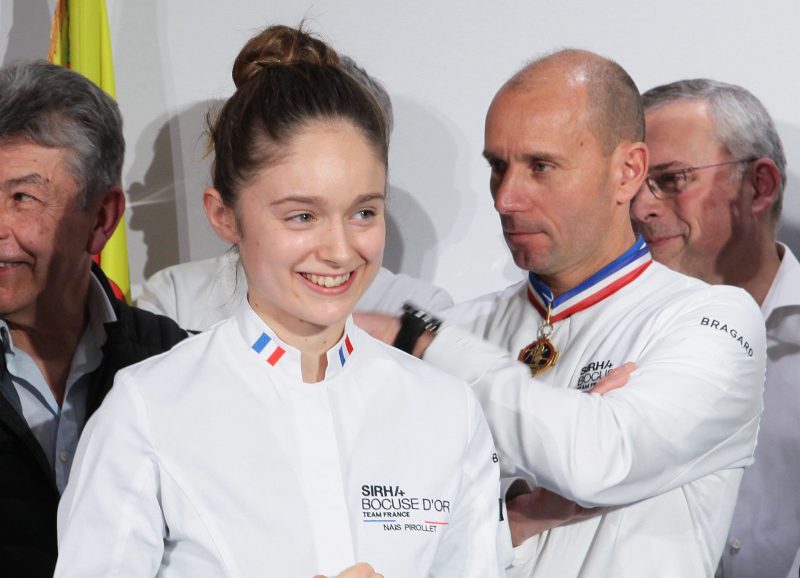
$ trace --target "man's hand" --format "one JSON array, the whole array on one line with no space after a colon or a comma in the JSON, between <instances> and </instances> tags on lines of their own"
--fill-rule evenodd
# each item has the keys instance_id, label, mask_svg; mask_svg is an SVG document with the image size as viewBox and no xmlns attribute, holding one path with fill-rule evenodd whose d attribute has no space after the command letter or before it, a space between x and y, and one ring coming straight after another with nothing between
<instances>
[{"instance_id":1,"label":"man's hand","mask_svg":"<svg viewBox=\"0 0 800 578\"><path fill-rule=\"evenodd\" d=\"M371 312L354 312L353 316L355 323L373 337L392 346L400 329L400 318L381 313ZM425 351L432 341L435 336L427 331L420 335L411 353L416 357L422 358Z\"/></svg>"},{"instance_id":2,"label":"man's hand","mask_svg":"<svg viewBox=\"0 0 800 578\"><path fill-rule=\"evenodd\" d=\"M528 538L532 536L567 523L591 517L603 513L605 508L584 508L575 503L544 488L537 488L531 492L525 493L515 497L507 503L508 518L513 546L518 546Z\"/></svg>"},{"instance_id":3,"label":"man's hand","mask_svg":"<svg viewBox=\"0 0 800 578\"><path fill-rule=\"evenodd\" d=\"M357 325L373 337L392 346L400 329L400 322L399 318L386 314L374 312L357 312L352 313L354 320Z\"/></svg>"},{"instance_id":4,"label":"man's hand","mask_svg":"<svg viewBox=\"0 0 800 578\"><path fill-rule=\"evenodd\" d=\"M596 394L604 394L627 384L630 374L637 368L633 362L627 362L617 368L613 369L600 380L596 386L589 391L589 393Z\"/></svg>"},{"instance_id":5,"label":"man's hand","mask_svg":"<svg viewBox=\"0 0 800 578\"><path fill-rule=\"evenodd\" d=\"M376 573L370 564L361 562L347 569L335 577L338 578L384 578L382 574ZM313 578L328 578L322 575L317 575Z\"/></svg>"}]
</instances>

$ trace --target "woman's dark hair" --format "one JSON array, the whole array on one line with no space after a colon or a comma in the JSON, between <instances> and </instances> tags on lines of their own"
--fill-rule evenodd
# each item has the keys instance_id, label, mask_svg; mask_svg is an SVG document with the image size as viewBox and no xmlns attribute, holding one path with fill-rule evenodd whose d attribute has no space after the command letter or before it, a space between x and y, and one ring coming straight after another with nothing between
<instances>
[{"instance_id":1,"label":"woman's dark hair","mask_svg":"<svg viewBox=\"0 0 800 578\"><path fill-rule=\"evenodd\" d=\"M271 26L250 39L241 50L233 66L233 80L238 90L223 106L214 120L209 122L211 142L215 156L212 170L213 184L228 207L235 207L240 189L257 171L278 160L286 153L286 147L297 133L312 121L347 120L360 130L385 165L388 161L389 132L387 122L375 97L340 66L340 58L331 47L302 30L284 26Z\"/></svg>"}]
</instances>

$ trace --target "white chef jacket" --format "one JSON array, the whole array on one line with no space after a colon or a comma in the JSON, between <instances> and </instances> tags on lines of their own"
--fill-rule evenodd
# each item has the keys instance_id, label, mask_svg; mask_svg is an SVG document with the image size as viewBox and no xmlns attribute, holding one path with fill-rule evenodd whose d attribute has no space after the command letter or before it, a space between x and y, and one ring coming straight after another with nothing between
<instances>
[{"instance_id":1,"label":"white chef jacket","mask_svg":"<svg viewBox=\"0 0 800 578\"><path fill-rule=\"evenodd\" d=\"M310 578L319 573L332 576L358 561L368 561L388 578L439 577L494 577L503 573L497 558L496 537L499 515L499 471L488 427L473 393L463 382L376 341L347 320L345 337L329 351L325 380L311 385L301 380L299 353L281 341L244 302L230 319L160 355L119 372L109 395L85 429L67 489L59 507L59 577L251 577Z\"/></svg>"},{"instance_id":2,"label":"white chef jacket","mask_svg":"<svg viewBox=\"0 0 800 578\"><path fill-rule=\"evenodd\" d=\"M247 282L244 272L238 264L238 256L230 251L219 257L179 264L164 269L151 276L143 286L137 307L172 318L180 326L189 330L201 331L222 320L228 318L244 299L247 291ZM359 301L357 309L361 311L376 311L395 315L400 313L404 302L409 301L423 309L434 312L443 310L453 305L452 297L445 291L427 282L381 268L373 282Z\"/></svg>"},{"instance_id":3,"label":"white chef jacket","mask_svg":"<svg viewBox=\"0 0 800 578\"><path fill-rule=\"evenodd\" d=\"M761 409L765 356L764 327L756 304L744 290L722 286L710 286L651 262L648 251L643 258L647 266L639 276L597 303L554 324L551 340L561 355L555 366L533 380L527 367L514 360L520 350L536 338L542 317L529 301L526 282L454 308L446 315L451 324L442 328L426 352L425 359L471 382L490 423L500 457L502 475L526 478L530 485L546 488L588 507L602 507L596 516L544 532L520 544L508 576L625 578L658 577L681 578L713 575L725 540L743 468L751 462ZM631 360L638 366L626 386L602 396L583 395L579 390L593 386L607 371Z\"/></svg>"},{"instance_id":4,"label":"white chef jacket","mask_svg":"<svg viewBox=\"0 0 800 578\"><path fill-rule=\"evenodd\" d=\"M780 266L761 308L767 331L767 367L763 414L755 454L755 463L744 474L727 542L723 552L718 575L727 578L775 577L782 578L787 575L800 545L800 434L797 423L800 410L800 264L790 249L783 245L783 256Z\"/></svg>"}]
</instances>

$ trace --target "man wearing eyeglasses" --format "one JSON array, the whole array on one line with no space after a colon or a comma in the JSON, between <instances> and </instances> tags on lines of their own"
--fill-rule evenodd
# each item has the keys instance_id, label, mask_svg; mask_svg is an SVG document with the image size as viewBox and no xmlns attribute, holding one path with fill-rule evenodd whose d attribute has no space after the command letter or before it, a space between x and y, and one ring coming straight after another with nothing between
<instances>
[{"instance_id":1,"label":"man wearing eyeglasses","mask_svg":"<svg viewBox=\"0 0 800 578\"><path fill-rule=\"evenodd\" d=\"M800 466L800 436L797 429L797 417L800 413L800 387L796 378L800 372L800 265L790 249L775 239L786 179L786 162L781 141L770 116L760 101L743 88L706 79L680 81L650 89L643 96L651 161L648 178L632 203L631 214L636 226L645 238L655 259L674 269L713 284L742 286L759 303L767 328L768 344L767 377L764 398L764 409L754 463L744 475L733 520L717 576L726 577L786 577L800 542Z\"/></svg>"},{"instance_id":2,"label":"man wearing eyeglasses","mask_svg":"<svg viewBox=\"0 0 800 578\"><path fill-rule=\"evenodd\" d=\"M531 62L506 82L493 99L486 117L484 155L490 167L489 188L504 236L516 264L529 274L505 290L448 309L442 326L425 314L408 310L400 320L357 318L379 337L469 381L482 404L494 436L503 475L514 479L505 495L514 551L507 576L531 578L683 578L708 577L717 567L744 467L751 463L760 412L766 352L765 332L758 308L747 293L739 288L711 286L654 263L644 241L634 234L628 209L647 176L648 157L639 92L630 76L615 62L583 50L564 50ZM585 394L611 369L633 360L637 367L626 386L602 396ZM564 499L560 503L538 499L554 494Z\"/></svg>"}]
</instances>

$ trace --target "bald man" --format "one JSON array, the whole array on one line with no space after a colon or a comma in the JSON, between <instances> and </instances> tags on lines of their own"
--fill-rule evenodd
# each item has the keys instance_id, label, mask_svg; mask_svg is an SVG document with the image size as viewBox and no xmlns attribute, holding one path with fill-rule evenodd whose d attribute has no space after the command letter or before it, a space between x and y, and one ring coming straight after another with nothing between
<instances>
[{"instance_id":1,"label":"bald man","mask_svg":"<svg viewBox=\"0 0 800 578\"><path fill-rule=\"evenodd\" d=\"M491 167L490 188L507 243L518 266L530 272L527 279L502 291L450 309L441 328L421 314L406 313L396 324L376 318L364 319L386 338L471 382L480 399L496 441L504 476L515 478L506 495L515 550L508 576L565 577L711 577L720 557L743 469L752 459L761 406L765 358L765 332L755 301L741 289L708 285L654 263L643 239L633 233L628 207L647 175L648 151L643 142L643 114L636 85L618 64L588 52L567 49L533 62L514 75L496 94L486 117L484 155ZM603 396L585 395L608 371L630 360L638 366L626 386ZM553 510L553 501L537 498L557 494L565 500Z\"/></svg>"}]
</instances>

